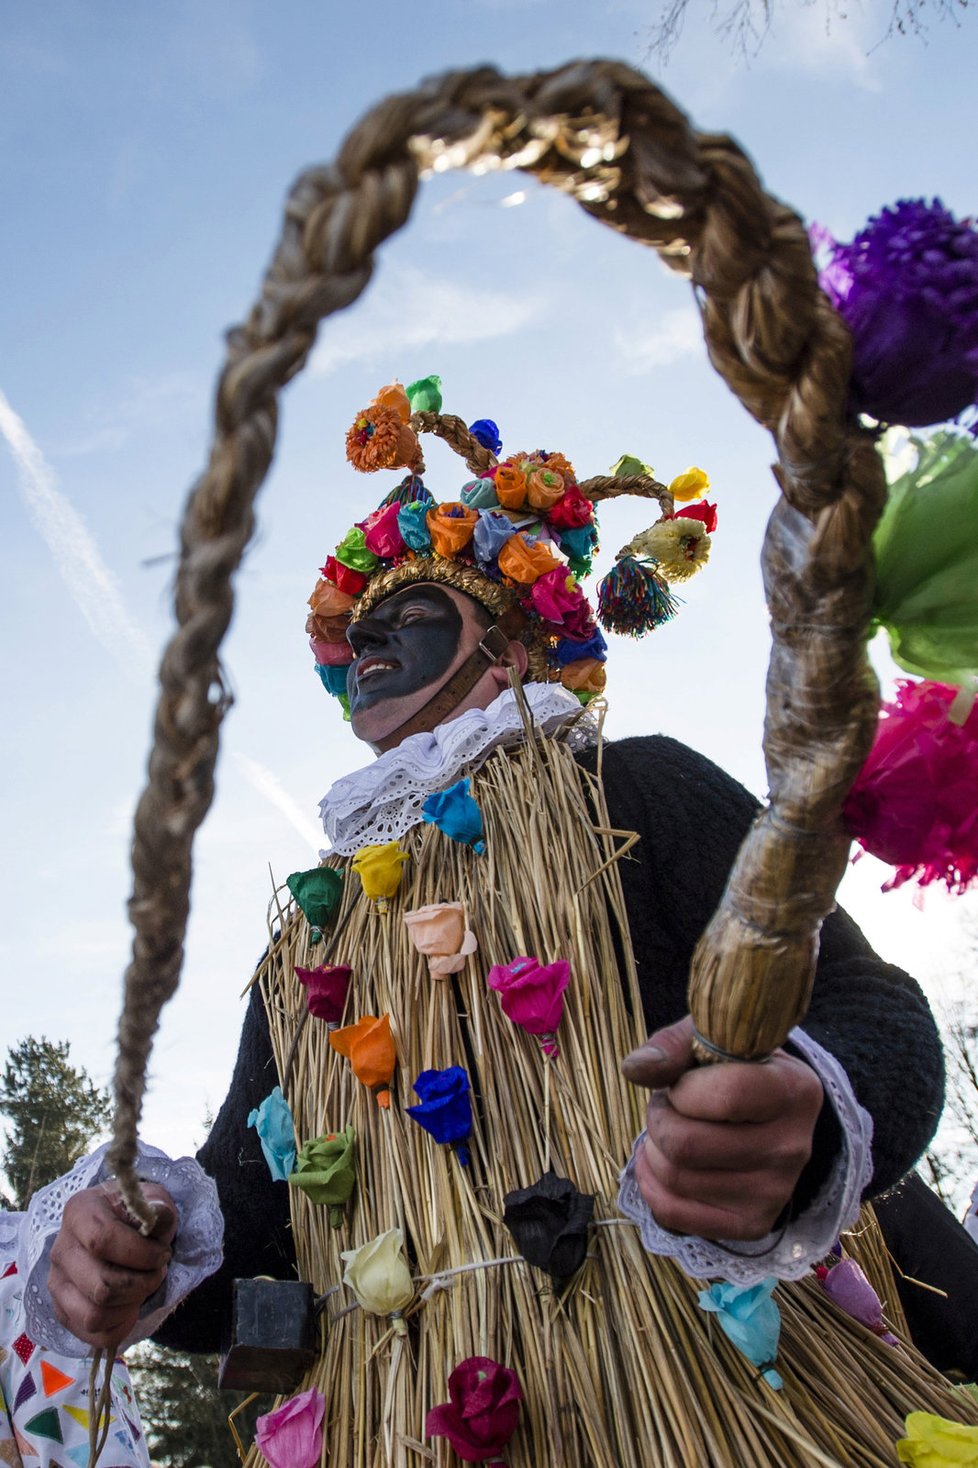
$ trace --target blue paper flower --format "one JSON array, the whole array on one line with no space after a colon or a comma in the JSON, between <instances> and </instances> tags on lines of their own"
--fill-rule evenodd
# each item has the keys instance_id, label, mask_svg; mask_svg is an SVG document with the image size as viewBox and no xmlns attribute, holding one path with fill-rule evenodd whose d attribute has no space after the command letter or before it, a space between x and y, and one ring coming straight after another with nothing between
<instances>
[{"instance_id":1,"label":"blue paper flower","mask_svg":"<svg viewBox=\"0 0 978 1468\"><path fill-rule=\"evenodd\" d=\"M414 501L401 507L398 513L398 527L405 544L412 550L419 554L428 553L431 548L431 538L426 519L428 505L420 501Z\"/></svg>"},{"instance_id":2,"label":"blue paper flower","mask_svg":"<svg viewBox=\"0 0 978 1468\"><path fill-rule=\"evenodd\" d=\"M781 1325L780 1310L771 1296L778 1280L769 1278L747 1288L727 1282L717 1282L698 1295L698 1304L707 1312L717 1314L720 1326L731 1341L754 1365L758 1366L766 1382L776 1390L783 1386L782 1379L773 1366L777 1353Z\"/></svg>"},{"instance_id":3,"label":"blue paper flower","mask_svg":"<svg viewBox=\"0 0 978 1468\"><path fill-rule=\"evenodd\" d=\"M852 406L882 421L920 427L951 419L978 400L978 231L970 220L959 221L937 200L902 200L880 212L848 245L834 241L825 229L813 229L814 244L828 246L830 260L819 281L853 332Z\"/></svg>"},{"instance_id":4,"label":"blue paper flower","mask_svg":"<svg viewBox=\"0 0 978 1468\"><path fill-rule=\"evenodd\" d=\"M422 806L422 815L425 822L433 824L452 839L471 846L479 855L485 851L482 816L479 806L469 793L470 781L465 777L443 791L430 794Z\"/></svg>"},{"instance_id":5,"label":"blue paper flower","mask_svg":"<svg viewBox=\"0 0 978 1468\"><path fill-rule=\"evenodd\" d=\"M496 560L502 547L515 532L515 528L511 520L505 514L498 510L479 508L479 517L473 532L473 545L477 559L482 565Z\"/></svg>"},{"instance_id":6,"label":"blue paper flower","mask_svg":"<svg viewBox=\"0 0 978 1468\"><path fill-rule=\"evenodd\" d=\"M555 656L559 667L585 658L595 658L604 661L607 650L607 642L600 630L596 627L593 635L585 641L576 641L567 637L559 639L555 648Z\"/></svg>"},{"instance_id":7,"label":"blue paper flower","mask_svg":"<svg viewBox=\"0 0 978 1468\"><path fill-rule=\"evenodd\" d=\"M323 685L330 694L339 697L347 692L347 681L348 665L339 666L318 664L314 667Z\"/></svg>"},{"instance_id":8,"label":"blue paper flower","mask_svg":"<svg viewBox=\"0 0 978 1468\"><path fill-rule=\"evenodd\" d=\"M499 503L493 480L488 478L477 478L465 484L459 492L459 501L468 508L480 509L489 509L498 508Z\"/></svg>"},{"instance_id":9,"label":"blue paper flower","mask_svg":"<svg viewBox=\"0 0 978 1468\"><path fill-rule=\"evenodd\" d=\"M469 1150L464 1144L472 1133L472 1116L469 1079L465 1070L457 1065L443 1070L430 1069L420 1073L414 1083L414 1090L422 1100L419 1104L406 1108L407 1113L438 1142L452 1145L456 1149L460 1162L467 1166L470 1160Z\"/></svg>"},{"instance_id":10,"label":"blue paper flower","mask_svg":"<svg viewBox=\"0 0 978 1468\"><path fill-rule=\"evenodd\" d=\"M497 424L492 419L480 419L469 425L469 431L478 442L492 454L498 454L502 447L502 442Z\"/></svg>"},{"instance_id":11,"label":"blue paper flower","mask_svg":"<svg viewBox=\"0 0 978 1468\"><path fill-rule=\"evenodd\" d=\"M248 1127L255 1127L258 1133L262 1150L273 1180L286 1181L294 1169L296 1161L296 1146L293 1120L289 1106L284 1097L280 1086L276 1086L257 1109L251 1111L247 1121Z\"/></svg>"}]
</instances>

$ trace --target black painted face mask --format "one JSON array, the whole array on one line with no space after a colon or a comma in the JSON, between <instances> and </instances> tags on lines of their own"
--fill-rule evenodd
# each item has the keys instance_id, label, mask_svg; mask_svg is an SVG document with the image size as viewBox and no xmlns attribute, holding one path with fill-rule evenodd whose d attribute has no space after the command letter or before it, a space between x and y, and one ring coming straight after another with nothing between
<instances>
[{"instance_id":1,"label":"black painted face mask","mask_svg":"<svg viewBox=\"0 0 978 1468\"><path fill-rule=\"evenodd\" d=\"M367 616L350 626L347 637L356 655L346 678L352 716L384 701L414 694L442 680L456 657L463 625L461 614L451 598L440 587L425 584L404 589L383 601Z\"/></svg>"}]
</instances>

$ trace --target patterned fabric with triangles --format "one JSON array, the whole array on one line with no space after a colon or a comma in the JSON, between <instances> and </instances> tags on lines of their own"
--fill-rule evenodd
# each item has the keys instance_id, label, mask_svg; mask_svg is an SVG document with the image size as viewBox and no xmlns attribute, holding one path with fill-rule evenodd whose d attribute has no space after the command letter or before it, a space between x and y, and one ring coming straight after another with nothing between
<instances>
[{"instance_id":1,"label":"patterned fabric with triangles","mask_svg":"<svg viewBox=\"0 0 978 1468\"><path fill-rule=\"evenodd\" d=\"M26 1331L20 1283L15 1262L19 1215L0 1212L0 1468L89 1468L89 1359L66 1357L35 1343ZM109 1435L99 1461L99 1468L149 1468L149 1458L133 1388L123 1359L113 1362Z\"/></svg>"}]
</instances>

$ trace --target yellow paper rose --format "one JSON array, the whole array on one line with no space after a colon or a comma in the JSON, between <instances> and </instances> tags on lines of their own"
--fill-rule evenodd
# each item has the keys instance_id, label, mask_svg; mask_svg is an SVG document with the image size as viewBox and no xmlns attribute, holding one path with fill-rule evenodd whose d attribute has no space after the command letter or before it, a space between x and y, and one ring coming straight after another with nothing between
<instances>
[{"instance_id":1,"label":"yellow paper rose","mask_svg":"<svg viewBox=\"0 0 978 1468\"><path fill-rule=\"evenodd\" d=\"M369 899L377 901L379 912L387 911L387 899L395 895L400 884L403 864L409 859L407 853L403 851L398 842L394 841L388 843L362 846L356 853L351 864L353 869L360 876L364 892Z\"/></svg>"},{"instance_id":2,"label":"yellow paper rose","mask_svg":"<svg viewBox=\"0 0 978 1468\"><path fill-rule=\"evenodd\" d=\"M978 1427L960 1424L926 1412L913 1412L907 1416L905 1426L908 1436L896 1443L898 1461L920 1468L959 1468L963 1465L978 1465Z\"/></svg>"},{"instance_id":3,"label":"yellow paper rose","mask_svg":"<svg viewBox=\"0 0 978 1468\"><path fill-rule=\"evenodd\" d=\"M708 475L702 470L694 466L674 478L668 486L669 491L675 500L682 502L692 501L703 496L710 487L710 481Z\"/></svg>"},{"instance_id":4,"label":"yellow paper rose","mask_svg":"<svg viewBox=\"0 0 978 1468\"><path fill-rule=\"evenodd\" d=\"M408 1268L401 1253L403 1238L401 1230L395 1227L356 1249L341 1253L345 1266L343 1281L352 1289L361 1307L369 1312L385 1316L407 1309L414 1296L414 1288ZM406 1327L398 1317L393 1323L402 1334Z\"/></svg>"}]
</instances>

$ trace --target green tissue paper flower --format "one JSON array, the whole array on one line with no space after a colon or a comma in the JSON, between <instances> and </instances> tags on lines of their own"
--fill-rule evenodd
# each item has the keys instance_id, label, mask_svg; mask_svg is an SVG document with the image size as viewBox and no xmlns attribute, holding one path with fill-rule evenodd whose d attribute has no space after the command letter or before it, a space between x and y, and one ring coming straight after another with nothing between
<instances>
[{"instance_id":1,"label":"green tissue paper flower","mask_svg":"<svg viewBox=\"0 0 978 1468\"><path fill-rule=\"evenodd\" d=\"M289 1176L289 1184L302 1189L314 1204L330 1206L330 1225L335 1228L341 1225L343 1217L343 1206L350 1197L356 1180L355 1163L355 1132L353 1126L347 1126L342 1132L331 1134L306 1142L298 1153L295 1171Z\"/></svg>"},{"instance_id":2,"label":"green tissue paper flower","mask_svg":"<svg viewBox=\"0 0 978 1468\"><path fill-rule=\"evenodd\" d=\"M877 577L873 614L876 624L887 629L895 661L908 671L934 681L962 685L978 675L978 447L969 436L942 430L926 438L912 437L917 466L900 475L890 487L887 504L874 536Z\"/></svg>"}]
</instances>

